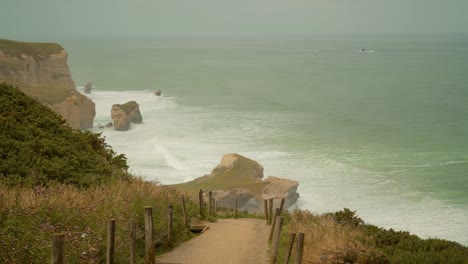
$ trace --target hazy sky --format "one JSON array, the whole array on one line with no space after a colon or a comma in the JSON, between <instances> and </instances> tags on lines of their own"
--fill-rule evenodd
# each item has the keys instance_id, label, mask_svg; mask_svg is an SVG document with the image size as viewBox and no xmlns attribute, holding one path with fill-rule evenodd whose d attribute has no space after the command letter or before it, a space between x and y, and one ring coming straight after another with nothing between
<instances>
[{"instance_id":1,"label":"hazy sky","mask_svg":"<svg viewBox=\"0 0 468 264\"><path fill-rule=\"evenodd\" d=\"M269 35L353 34L383 33L468 33L468 0L462 0L0 0L0 38L9 37L96 35Z\"/></svg>"}]
</instances>

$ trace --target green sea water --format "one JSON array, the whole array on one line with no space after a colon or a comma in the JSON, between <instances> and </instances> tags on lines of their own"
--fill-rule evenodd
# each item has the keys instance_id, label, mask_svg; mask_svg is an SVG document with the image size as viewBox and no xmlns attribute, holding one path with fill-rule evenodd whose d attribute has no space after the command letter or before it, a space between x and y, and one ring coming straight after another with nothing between
<instances>
[{"instance_id":1,"label":"green sea water","mask_svg":"<svg viewBox=\"0 0 468 264\"><path fill-rule=\"evenodd\" d=\"M158 179L165 183L181 182L210 172L224 153L237 152L259 161L265 166L265 174L296 179L300 182L301 198L297 206L319 212L349 207L372 223L413 232L424 237L435 236L468 243L468 36L434 35L430 36L338 36L270 38L99 38L65 39L61 42L69 53L69 66L78 87L90 80L95 84L95 92L91 97L97 104L96 123L109 121L110 104L132 99L140 103L145 123L124 134L108 130L102 132L117 150L126 153L133 171L150 179ZM160 88L166 97L156 99L150 92Z\"/></svg>"}]
</instances>

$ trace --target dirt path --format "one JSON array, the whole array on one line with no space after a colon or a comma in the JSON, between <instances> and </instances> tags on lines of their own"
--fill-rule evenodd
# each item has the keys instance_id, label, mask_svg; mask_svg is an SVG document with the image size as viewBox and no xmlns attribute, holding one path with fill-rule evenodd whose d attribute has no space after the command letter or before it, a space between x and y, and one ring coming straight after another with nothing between
<instances>
[{"instance_id":1,"label":"dirt path","mask_svg":"<svg viewBox=\"0 0 468 264\"><path fill-rule=\"evenodd\" d=\"M264 264L268 263L268 244L269 226L266 225L264 220L252 219L226 219L213 223L209 223L209 228L206 232L195 238L182 244L170 252L159 258L157 263L174 264L195 264L199 263L208 264Z\"/></svg>"}]
</instances>

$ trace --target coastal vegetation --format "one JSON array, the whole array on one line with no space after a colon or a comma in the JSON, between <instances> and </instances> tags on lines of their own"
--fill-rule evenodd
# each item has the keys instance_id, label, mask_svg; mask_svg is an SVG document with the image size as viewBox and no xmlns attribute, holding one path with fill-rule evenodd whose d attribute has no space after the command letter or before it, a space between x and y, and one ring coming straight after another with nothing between
<instances>
[{"instance_id":1,"label":"coastal vegetation","mask_svg":"<svg viewBox=\"0 0 468 264\"><path fill-rule=\"evenodd\" d=\"M23 42L4 39L0 39L0 50L5 54L12 56L18 57L24 54L29 54L36 58L47 57L51 54L60 53L63 49L59 44L55 43L39 43Z\"/></svg>"},{"instance_id":2,"label":"coastal vegetation","mask_svg":"<svg viewBox=\"0 0 468 264\"><path fill-rule=\"evenodd\" d=\"M17 88L4 84L0 84L0 122L2 126L0 134L0 181L5 184L47 185L53 182L72 184L82 187L103 183L112 179L128 179L129 175L127 171L126 157L122 154L118 154L110 148L99 134L74 130L65 125L65 121L54 112L23 93Z\"/></svg>"},{"instance_id":3,"label":"coastal vegetation","mask_svg":"<svg viewBox=\"0 0 468 264\"><path fill-rule=\"evenodd\" d=\"M66 257L69 263L101 263L105 259L106 235L106 224L111 219L116 219L117 226L116 247L116 263L128 262L129 225L131 218L138 222L138 237L137 253L140 260L144 258L143 231L143 210L145 206L153 206L154 227L156 238L157 250L166 250L191 237L184 225L181 212L180 194L171 188L162 186L157 183L144 181L129 174L125 156L114 151L99 134L71 129L59 115L21 92L18 88L0 83L0 122L2 126L0 133L0 210L0 263L47 263L50 259L52 234L65 233L66 247ZM169 243L162 238L167 237L167 208L169 204L173 206L174 213L173 226L173 239ZM193 215L196 207L191 201L186 200L188 213Z\"/></svg>"},{"instance_id":4,"label":"coastal vegetation","mask_svg":"<svg viewBox=\"0 0 468 264\"><path fill-rule=\"evenodd\" d=\"M184 225L183 217L179 193L170 188L144 181L133 177L130 181L112 180L104 184L83 188L68 184L51 184L46 187L7 186L0 183L0 263L49 263L51 256L51 239L53 234L65 234L65 251L67 263L104 263L106 258L106 246L107 224L110 219L116 219L115 263L128 263L130 258L130 220L136 220L138 225L137 234L137 263L142 263L145 255L144 248L144 206L151 206L153 210L153 223L156 251L158 255L193 236ZM172 241L167 241L167 208L171 204L174 211ZM189 215L195 215L196 205L188 199L186 205Z\"/></svg>"},{"instance_id":5,"label":"coastal vegetation","mask_svg":"<svg viewBox=\"0 0 468 264\"><path fill-rule=\"evenodd\" d=\"M288 233L296 233L300 232L305 234L304 254L303 259L304 263L373 263L377 264L384 263L448 263L459 264L468 263L468 248L455 242L432 238L428 239L422 239L405 231L396 231L392 229L386 229L367 224L352 211L346 208L334 213L316 214L302 210L296 210L290 214L285 213L286 227L282 234L281 242L283 255L288 241Z\"/></svg>"}]
</instances>

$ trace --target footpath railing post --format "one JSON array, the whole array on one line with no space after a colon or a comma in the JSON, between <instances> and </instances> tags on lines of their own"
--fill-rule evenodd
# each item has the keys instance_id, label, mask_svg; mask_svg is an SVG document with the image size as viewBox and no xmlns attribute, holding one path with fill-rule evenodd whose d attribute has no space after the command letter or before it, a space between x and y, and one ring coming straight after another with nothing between
<instances>
[{"instance_id":1,"label":"footpath railing post","mask_svg":"<svg viewBox=\"0 0 468 264\"><path fill-rule=\"evenodd\" d=\"M208 209L209 215L209 217L212 217L213 215L212 198L212 191L209 191L208 194L208 203L209 211Z\"/></svg>"},{"instance_id":2,"label":"footpath railing post","mask_svg":"<svg viewBox=\"0 0 468 264\"><path fill-rule=\"evenodd\" d=\"M277 216L276 219L276 223L277 227L275 233L275 235L272 242L272 255L271 262L272 264L276 264L277 263L278 255L279 248L281 235L283 224L283 217L279 216Z\"/></svg>"},{"instance_id":3,"label":"footpath railing post","mask_svg":"<svg viewBox=\"0 0 468 264\"><path fill-rule=\"evenodd\" d=\"M145 263L148 264L155 264L155 250L153 240L153 216L152 207L148 206L146 207L145 208L145 253L146 251L145 258Z\"/></svg>"},{"instance_id":4,"label":"footpath railing post","mask_svg":"<svg viewBox=\"0 0 468 264\"><path fill-rule=\"evenodd\" d=\"M296 252L295 256L295 260L294 264L302 264L303 251L304 239L304 233L298 233L297 236Z\"/></svg>"},{"instance_id":5,"label":"footpath railing post","mask_svg":"<svg viewBox=\"0 0 468 264\"><path fill-rule=\"evenodd\" d=\"M269 214L268 213L268 200L266 199L262 200L264 201L264 211L265 219L268 225Z\"/></svg>"},{"instance_id":6,"label":"footpath railing post","mask_svg":"<svg viewBox=\"0 0 468 264\"><path fill-rule=\"evenodd\" d=\"M136 264L136 246L137 228L137 221L133 219L132 219L130 223L130 264Z\"/></svg>"},{"instance_id":7,"label":"footpath railing post","mask_svg":"<svg viewBox=\"0 0 468 264\"><path fill-rule=\"evenodd\" d=\"M173 206L171 205L169 206L168 207L168 236L167 238L169 243L173 242L172 241L173 221Z\"/></svg>"},{"instance_id":8,"label":"footpath railing post","mask_svg":"<svg viewBox=\"0 0 468 264\"><path fill-rule=\"evenodd\" d=\"M204 218L203 215L203 191L204 190L200 189L199 194L199 209L200 217L203 218Z\"/></svg>"},{"instance_id":9,"label":"footpath railing post","mask_svg":"<svg viewBox=\"0 0 468 264\"><path fill-rule=\"evenodd\" d=\"M285 203L285 199L283 198L282 198L280 204L279 211L280 216L281 214Z\"/></svg>"},{"instance_id":10,"label":"footpath railing post","mask_svg":"<svg viewBox=\"0 0 468 264\"><path fill-rule=\"evenodd\" d=\"M188 225L188 222L186 209L185 200L185 196L183 195L181 196L182 206L183 216L184 224L187 228Z\"/></svg>"},{"instance_id":11,"label":"footpath railing post","mask_svg":"<svg viewBox=\"0 0 468 264\"><path fill-rule=\"evenodd\" d=\"M293 247L295 238L296 237L296 233L290 233L289 236L288 246L287 247L285 256L283 264L289 264L289 262Z\"/></svg>"},{"instance_id":12,"label":"footpath railing post","mask_svg":"<svg viewBox=\"0 0 468 264\"><path fill-rule=\"evenodd\" d=\"M115 241L116 222L115 218L108 221L107 241L107 254L106 263L109 264L113 264L114 262Z\"/></svg>"},{"instance_id":13,"label":"footpath railing post","mask_svg":"<svg viewBox=\"0 0 468 264\"><path fill-rule=\"evenodd\" d=\"M63 234L54 234L52 238L52 264L61 264L65 263L64 245L65 239L65 235Z\"/></svg>"},{"instance_id":14,"label":"footpath railing post","mask_svg":"<svg viewBox=\"0 0 468 264\"><path fill-rule=\"evenodd\" d=\"M213 206L214 216L217 216L217 202L214 197L212 201Z\"/></svg>"},{"instance_id":15,"label":"footpath railing post","mask_svg":"<svg viewBox=\"0 0 468 264\"><path fill-rule=\"evenodd\" d=\"M268 201L268 214L269 216L268 221L268 225L271 225L273 220L272 218L274 217L273 214L273 198L270 198Z\"/></svg>"},{"instance_id":16,"label":"footpath railing post","mask_svg":"<svg viewBox=\"0 0 468 264\"><path fill-rule=\"evenodd\" d=\"M275 210L275 214L273 216L273 220L272 225L270 231L269 237L269 241L271 241L273 237L273 234L275 230L276 219L278 219L275 217L280 216L280 213L279 208L276 208Z\"/></svg>"},{"instance_id":17,"label":"footpath railing post","mask_svg":"<svg viewBox=\"0 0 468 264\"><path fill-rule=\"evenodd\" d=\"M238 207L237 209L238 203L237 197L235 198L234 213L234 219L237 219L238 209L237 211Z\"/></svg>"}]
</instances>

